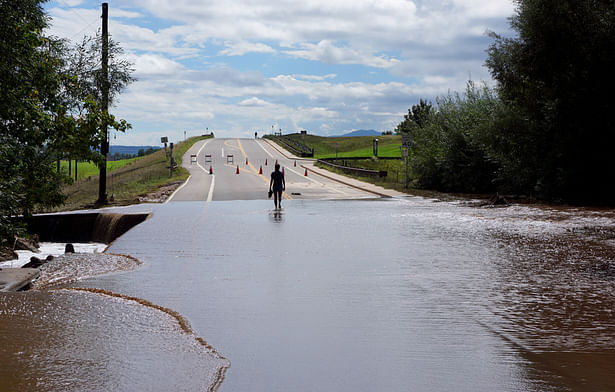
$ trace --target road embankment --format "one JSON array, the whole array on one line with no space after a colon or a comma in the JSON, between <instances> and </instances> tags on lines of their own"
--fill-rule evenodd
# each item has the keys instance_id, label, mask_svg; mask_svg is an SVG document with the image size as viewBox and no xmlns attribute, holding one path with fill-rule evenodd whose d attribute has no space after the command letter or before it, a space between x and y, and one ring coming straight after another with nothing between
<instances>
[{"instance_id":1,"label":"road embankment","mask_svg":"<svg viewBox=\"0 0 615 392\"><path fill-rule=\"evenodd\" d=\"M127 214L100 212L85 213L47 214L36 215L26 220L28 232L32 234L38 234L41 241L48 242L98 242L108 244L129 230L133 227L146 220L150 215L145 213Z\"/></svg>"}]
</instances>

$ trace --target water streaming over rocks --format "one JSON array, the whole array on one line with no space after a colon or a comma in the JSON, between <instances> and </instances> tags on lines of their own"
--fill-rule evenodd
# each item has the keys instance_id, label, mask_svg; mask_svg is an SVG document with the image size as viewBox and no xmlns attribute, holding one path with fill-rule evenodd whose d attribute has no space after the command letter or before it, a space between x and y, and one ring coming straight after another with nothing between
<instances>
[{"instance_id":1,"label":"water streaming over rocks","mask_svg":"<svg viewBox=\"0 0 615 392\"><path fill-rule=\"evenodd\" d=\"M43 289L63 285L96 276L114 272L127 271L131 270L142 264L140 261L130 256L105 253L96 253L92 254L82 253L70 253L56 257L50 262L40 267L40 276L32 285L32 289Z\"/></svg>"}]
</instances>

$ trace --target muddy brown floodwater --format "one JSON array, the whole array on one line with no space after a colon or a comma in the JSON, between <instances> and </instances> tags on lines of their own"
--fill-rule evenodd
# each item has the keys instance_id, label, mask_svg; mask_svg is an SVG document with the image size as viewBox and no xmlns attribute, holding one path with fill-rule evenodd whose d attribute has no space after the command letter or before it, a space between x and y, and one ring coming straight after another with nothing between
<instances>
[{"instance_id":1,"label":"muddy brown floodwater","mask_svg":"<svg viewBox=\"0 0 615 392\"><path fill-rule=\"evenodd\" d=\"M221 381L227 361L182 325L182 320L178 315L137 299L119 296L110 293L68 290L54 290L5 294L0 297L0 365L0 385L2 391L136 391L141 390L206 391ZM188 366L176 366L184 362Z\"/></svg>"},{"instance_id":2,"label":"muddy brown floodwater","mask_svg":"<svg viewBox=\"0 0 615 392\"><path fill-rule=\"evenodd\" d=\"M271 211L270 201L178 202L152 206L154 216L116 240L107 251L136 257L145 264L135 270L92 277L70 283L71 290L29 292L0 296L0 385L55 391L84 390L135 390L314 391L615 391L615 211L514 205L506 208L478 208L470 204L409 197L390 200L288 200L282 212Z\"/></svg>"}]
</instances>

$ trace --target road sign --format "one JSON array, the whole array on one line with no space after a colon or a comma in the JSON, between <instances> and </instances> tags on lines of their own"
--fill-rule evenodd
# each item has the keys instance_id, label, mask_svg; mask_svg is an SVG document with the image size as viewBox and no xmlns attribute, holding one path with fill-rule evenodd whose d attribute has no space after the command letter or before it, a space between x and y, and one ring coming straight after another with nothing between
<instances>
[{"instance_id":1,"label":"road sign","mask_svg":"<svg viewBox=\"0 0 615 392\"><path fill-rule=\"evenodd\" d=\"M412 144L412 136L410 135L402 135L402 147L406 148L410 148Z\"/></svg>"}]
</instances>

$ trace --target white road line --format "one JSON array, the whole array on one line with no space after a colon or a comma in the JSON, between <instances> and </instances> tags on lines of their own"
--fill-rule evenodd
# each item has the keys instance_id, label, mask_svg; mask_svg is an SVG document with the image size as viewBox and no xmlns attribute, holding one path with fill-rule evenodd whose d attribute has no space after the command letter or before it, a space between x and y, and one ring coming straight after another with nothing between
<instances>
[{"instance_id":1,"label":"white road line","mask_svg":"<svg viewBox=\"0 0 615 392\"><path fill-rule=\"evenodd\" d=\"M207 144L212 140L214 139L209 139L207 140L206 140L198 151L197 154L197 158L198 156L202 151Z\"/></svg>"},{"instance_id":2,"label":"white road line","mask_svg":"<svg viewBox=\"0 0 615 392\"><path fill-rule=\"evenodd\" d=\"M191 174L184 183L174 191L171 195L163 204L165 204L169 202L176 194L178 192L184 187L187 185L192 176ZM208 173L208 172L198 161L198 157L204 148L212 139L208 139L203 144L198 151L196 155L197 155L197 166L203 170L204 172ZM213 193L214 180L212 177L212 181L211 183L207 201L211 201L211 197Z\"/></svg>"},{"instance_id":3,"label":"white road line","mask_svg":"<svg viewBox=\"0 0 615 392\"><path fill-rule=\"evenodd\" d=\"M324 184L316 180L315 180L308 176L307 177L300 173L294 170L289 168L285 168L285 169L290 171L294 173L299 176L302 176L316 184L320 185L324 185Z\"/></svg>"},{"instance_id":4,"label":"white road line","mask_svg":"<svg viewBox=\"0 0 615 392\"><path fill-rule=\"evenodd\" d=\"M274 156L262 146L259 140L256 140L257 143L269 156L273 158Z\"/></svg>"},{"instance_id":5,"label":"white road line","mask_svg":"<svg viewBox=\"0 0 615 392\"><path fill-rule=\"evenodd\" d=\"M210 187L207 198L207 202L211 202L213 197L214 186L215 182L215 175L212 174L211 177L211 182Z\"/></svg>"},{"instance_id":6,"label":"white road line","mask_svg":"<svg viewBox=\"0 0 615 392\"><path fill-rule=\"evenodd\" d=\"M215 180L215 175L211 174L211 179L210 188L208 193L207 202L211 202L212 200L214 188ZM214 139L208 139L199 150L197 154L197 158L205 146L209 141ZM208 173L208 172L204 167L199 164L197 159L197 164L204 172Z\"/></svg>"},{"instance_id":7,"label":"white road line","mask_svg":"<svg viewBox=\"0 0 615 392\"><path fill-rule=\"evenodd\" d=\"M165 204L169 202L176 194L178 192L185 186L187 185L192 176L190 175L184 183L174 191L171 195L163 204Z\"/></svg>"}]
</instances>

